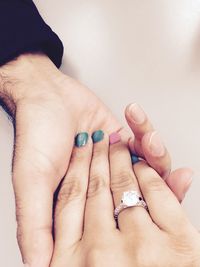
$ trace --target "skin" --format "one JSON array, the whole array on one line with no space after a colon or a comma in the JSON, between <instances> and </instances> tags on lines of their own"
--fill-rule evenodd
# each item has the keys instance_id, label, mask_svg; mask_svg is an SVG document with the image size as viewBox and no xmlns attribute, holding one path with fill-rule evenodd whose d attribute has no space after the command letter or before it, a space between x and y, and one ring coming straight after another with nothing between
<instances>
[{"instance_id":1,"label":"skin","mask_svg":"<svg viewBox=\"0 0 200 267\"><path fill-rule=\"evenodd\" d=\"M6 108L13 118L15 134L13 160L13 183L16 201L17 229L17 237L22 256L23 262L32 267L48 267L52 256L54 245L52 235L52 210L54 193L68 169L74 142L74 137L78 132L87 131L90 135L95 131L101 129L109 134L118 130L126 139L130 137L122 126L97 96L86 87L74 80L57 69L47 56L38 53L36 54L24 54L0 68L0 97ZM126 109L126 117L130 126L135 134L135 141L130 139L130 148L147 158L148 163L162 175L167 175L166 181L179 200L183 199L192 172L188 169L181 169L169 175L171 167L169 152L165 148L163 155L158 157L152 154L149 145L154 130L147 117L142 124L136 124L132 121L129 108Z\"/></svg>"},{"instance_id":2,"label":"skin","mask_svg":"<svg viewBox=\"0 0 200 267\"><path fill-rule=\"evenodd\" d=\"M62 184L57 203L55 217L55 250L50 267L107 267L112 266L125 267L175 267L179 266L186 267L200 267L200 235L187 218L179 202L158 173L144 161L132 166L128 149L126 142L122 141L109 147L108 136L105 136L105 140L93 145L91 141L83 148L74 148L69 170ZM149 212L141 207L132 207L121 212L118 218L118 229L113 216L113 210L119 204L123 192L130 190L141 191L148 206Z\"/></svg>"}]
</instances>

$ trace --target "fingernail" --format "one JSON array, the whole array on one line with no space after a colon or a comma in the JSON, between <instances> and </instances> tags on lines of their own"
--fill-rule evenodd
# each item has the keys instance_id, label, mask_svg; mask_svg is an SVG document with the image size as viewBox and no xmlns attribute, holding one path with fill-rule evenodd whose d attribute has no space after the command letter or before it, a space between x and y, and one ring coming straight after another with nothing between
<instances>
[{"instance_id":1,"label":"fingernail","mask_svg":"<svg viewBox=\"0 0 200 267\"><path fill-rule=\"evenodd\" d=\"M140 106L136 103L132 104L131 104L129 108L130 112L131 118L135 124L140 124L144 123L144 122L146 119L146 115Z\"/></svg>"},{"instance_id":2,"label":"fingernail","mask_svg":"<svg viewBox=\"0 0 200 267\"><path fill-rule=\"evenodd\" d=\"M121 141L121 137L119 133L115 132L113 133L109 136L109 141L111 145L114 144L115 144Z\"/></svg>"},{"instance_id":3,"label":"fingernail","mask_svg":"<svg viewBox=\"0 0 200 267\"><path fill-rule=\"evenodd\" d=\"M162 140L157 132L153 132L151 135L149 145L152 155L156 157L160 157L164 155L165 153L165 147L162 141Z\"/></svg>"},{"instance_id":4,"label":"fingernail","mask_svg":"<svg viewBox=\"0 0 200 267\"><path fill-rule=\"evenodd\" d=\"M140 162L140 160L138 156L134 154L131 154L131 158L132 164L136 164L136 163Z\"/></svg>"},{"instance_id":5,"label":"fingernail","mask_svg":"<svg viewBox=\"0 0 200 267\"><path fill-rule=\"evenodd\" d=\"M103 140L104 136L104 132L101 130L97 130L99 131L95 131L92 135L92 137L93 143L97 143Z\"/></svg>"},{"instance_id":6,"label":"fingernail","mask_svg":"<svg viewBox=\"0 0 200 267\"><path fill-rule=\"evenodd\" d=\"M88 133L84 132L77 134L77 136L75 138L75 146L78 147L82 147L86 145L88 141L89 136Z\"/></svg>"}]
</instances>

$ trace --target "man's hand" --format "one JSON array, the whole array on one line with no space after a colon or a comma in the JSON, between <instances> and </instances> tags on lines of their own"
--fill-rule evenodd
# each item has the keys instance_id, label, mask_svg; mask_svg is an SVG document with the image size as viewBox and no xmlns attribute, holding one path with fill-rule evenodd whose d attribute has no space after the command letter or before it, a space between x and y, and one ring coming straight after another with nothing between
<instances>
[{"instance_id":1,"label":"man's hand","mask_svg":"<svg viewBox=\"0 0 200 267\"><path fill-rule=\"evenodd\" d=\"M12 116L14 120L15 134L15 141L13 163L13 182L16 199L16 209L18 226L17 235L24 262L30 267L48 267L52 256L53 249L52 226L52 219L53 201L54 193L67 171L74 142L75 135L80 132L87 132L91 134L95 131L101 129L110 134L121 129L121 125L115 118L107 107L87 88L60 72L46 56L42 54L26 54L21 56L17 59L0 68L0 95ZM170 169L170 165L168 153L166 149L158 170L167 171ZM148 149L148 142L144 142L140 144L143 146L144 151ZM158 163L158 157L152 155L150 165L154 162L153 157ZM137 127L132 129L136 132L136 139L141 138L137 133ZM143 135L148 134L148 131L143 131ZM181 172L176 175L182 175Z\"/></svg>"}]
</instances>

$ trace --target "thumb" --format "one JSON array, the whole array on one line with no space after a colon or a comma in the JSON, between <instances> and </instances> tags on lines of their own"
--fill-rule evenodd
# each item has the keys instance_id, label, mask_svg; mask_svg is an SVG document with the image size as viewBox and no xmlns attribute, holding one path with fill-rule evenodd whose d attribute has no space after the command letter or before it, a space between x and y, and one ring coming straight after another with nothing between
<instances>
[{"instance_id":1,"label":"thumb","mask_svg":"<svg viewBox=\"0 0 200 267\"><path fill-rule=\"evenodd\" d=\"M52 214L53 192L53 188L41 174L34 172L29 171L23 166L20 167L18 163L14 169L13 180L16 202L17 230L17 237L19 245L22 255L23 261L26 267L48 267L51 259L53 250L52 227Z\"/></svg>"},{"instance_id":2,"label":"thumb","mask_svg":"<svg viewBox=\"0 0 200 267\"><path fill-rule=\"evenodd\" d=\"M18 107L18 112L16 116L15 148L13 166L13 183L16 200L17 223L18 227L17 233L18 241L24 262L27 267L49 267L53 251L52 225L53 201L54 193L66 171L70 159L74 138L74 126L69 113L68 117L58 112L56 108L52 110L48 102L43 105L37 104L33 104L22 102Z\"/></svg>"}]
</instances>

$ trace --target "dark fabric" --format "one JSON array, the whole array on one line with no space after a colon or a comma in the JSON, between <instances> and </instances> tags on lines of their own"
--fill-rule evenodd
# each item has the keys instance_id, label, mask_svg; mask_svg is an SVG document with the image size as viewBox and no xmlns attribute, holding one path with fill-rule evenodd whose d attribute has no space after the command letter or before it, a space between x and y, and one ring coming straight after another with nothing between
<instances>
[{"instance_id":1,"label":"dark fabric","mask_svg":"<svg viewBox=\"0 0 200 267\"><path fill-rule=\"evenodd\" d=\"M41 51L47 54L57 67L60 67L62 59L63 53L63 47L62 43L59 38L44 21L41 17L34 3L30 0L0 0L0 65L4 64L25 52L30 52Z\"/></svg>"}]
</instances>

